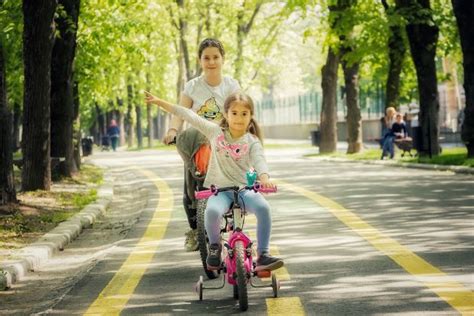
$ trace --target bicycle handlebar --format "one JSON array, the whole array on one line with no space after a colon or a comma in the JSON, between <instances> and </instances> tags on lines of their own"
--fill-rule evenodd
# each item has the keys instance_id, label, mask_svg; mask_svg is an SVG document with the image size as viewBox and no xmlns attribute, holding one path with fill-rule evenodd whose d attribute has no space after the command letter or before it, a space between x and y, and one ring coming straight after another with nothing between
<instances>
[{"instance_id":1,"label":"bicycle handlebar","mask_svg":"<svg viewBox=\"0 0 474 316\"><path fill-rule=\"evenodd\" d=\"M232 191L252 190L256 192L265 193L273 193L277 191L277 188L263 188L259 182L254 182L256 183L252 186L246 186L241 189L237 186L225 187L219 188L215 185L211 185L211 188L209 189L196 192L195 195L196 199L204 199L208 198L213 195L217 195L219 192L230 191L234 190Z\"/></svg>"}]
</instances>

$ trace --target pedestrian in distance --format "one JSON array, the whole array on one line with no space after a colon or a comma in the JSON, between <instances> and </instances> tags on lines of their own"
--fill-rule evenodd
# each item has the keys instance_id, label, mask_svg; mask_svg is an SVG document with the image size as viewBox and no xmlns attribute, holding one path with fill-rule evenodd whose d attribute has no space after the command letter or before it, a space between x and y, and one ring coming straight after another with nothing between
<instances>
[{"instance_id":1,"label":"pedestrian in distance","mask_svg":"<svg viewBox=\"0 0 474 316\"><path fill-rule=\"evenodd\" d=\"M120 130L117 124L115 119L112 119L108 128L107 129L107 136L109 137L113 151L116 151L118 145L120 134Z\"/></svg>"},{"instance_id":2,"label":"pedestrian in distance","mask_svg":"<svg viewBox=\"0 0 474 316\"><path fill-rule=\"evenodd\" d=\"M180 105L193 111L202 117L218 125L223 117L223 107L226 97L232 93L240 90L239 84L235 79L221 74L225 58L225 51L221 42L217 39L207 38L200 43L197 55L203 74L189 81L185 85L180 97ZM196 210L197 202L194 196L197 181L204 179L210 153L208 141L199 131L192 127L180 132L184 123L180 117L175 115L170 122L170 126L163 140L166 145L176 140L176 148L183 159L185 172L184 177L183 204L187 217L190 230L186 232L185 245L186 251L198 251Z\"/></svg>"},{"instance_id":3,"label":"pedestrian in distance","mask_svg":"<svg viewBox=\"0 0 474 316\"><path fill-rule=\"evenodd\" d=\"M392 153L393 151L393 146L394 136L392 132L392 126L395 121L395 116L397 112L394 107L388 107L385 112L385 116L381 118L382 132L380 143L382 150L382 154L381 159L383 160L385 156L390 153L390 146L392 146Z\"/></svg>"},{"instance_id":4,"label":"pedestrian in distance","mask_svg":"<svg viewBox=\"0 0 474 316\"><path fill-rule=\"evenodd\" d=\"M240 92L232 94L227 98L224 104L224 118L219 126L210 122L189 109L171 104L147 92L145 102L158 105L165 110L180 117L195 127L209 139L212 153L208 171L204 183L205 188L214 184L219 187L238 186L247 186L246 172L252 168L257 172L258 180L263 188L276 188L270 180L269 171L265 159L260 128L254 118L254 104L250 97ZM269 245L271 230L271 218L269 204L260 193L252 191L242 191L239 197L247 212L255 213L257 220L258 257L257 262L257 270L273 270L283 266L283 260L269 255ZM207 260L208 269L218 269L221 263L220 222L223 215L229 208L233 200L232 192L224 192L218 195L211 196L208 201L205 212L205 226L210 245Z\"/></svg>"}]
</instances>

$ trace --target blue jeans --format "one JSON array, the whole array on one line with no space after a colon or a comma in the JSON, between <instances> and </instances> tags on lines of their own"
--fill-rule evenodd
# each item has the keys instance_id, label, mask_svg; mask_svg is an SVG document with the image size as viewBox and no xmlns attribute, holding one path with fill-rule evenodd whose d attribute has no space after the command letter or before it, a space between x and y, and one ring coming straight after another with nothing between
<instances>
[{"instance_id":1,"label":"blue jeans","mask_svg":"<svg viewBox=\"0 0 474 316\"><path fill-rule=\"evenodd\" d=\"M255 214L257 219L257 235L258 245L257 250L258 254L269 252L269 245L271 230L271 220L270 207L268 203L262 195L253 191L243 191L239 193L239 205L246 211ZM229 191L230 192L221 192L217 195L211 196L208 200L205 212L205 226L208 236L210 244L219 243L220 241L220 225L222 216L228 211L233 200L233 192Z\"/></svg>"},{"instance_id":2,"label":"blue jeans","mask_svg":"<svg viewBox=\"0 0 474 316\"><path fill-rule=\"evenodd\" d=\"M388 134L384 137L382 151L383 149L383 156L385 153L389 153L390 154L390 158L393 158L394 154L394 144L395 136L392 134Z\"/></svg>"}]
</instances>

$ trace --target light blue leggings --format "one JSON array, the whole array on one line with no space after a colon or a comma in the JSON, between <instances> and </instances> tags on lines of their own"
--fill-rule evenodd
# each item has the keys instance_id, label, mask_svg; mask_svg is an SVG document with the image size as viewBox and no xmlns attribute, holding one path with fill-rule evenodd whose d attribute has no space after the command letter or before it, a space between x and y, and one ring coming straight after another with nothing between
<instances>
[{"instance_id":1,"label":"light blue leggings","mask_svg":"<svg viewBox=\"0 0 474 316\"><path fill-rule=\"evenodd\" d=\"M269 252L269 243L271 231L271 217L269 204L261 194L253 191L243 191L239 193L239 205L247 212L255 214L257 219L257 235L258 245L257 250L258 254L267 253ZM216 243L220 243L220 225L222 216L228 211L230 206L233 201L233 192L221 192L217 195L211 196L208 200L205 212L205 226L208 236L210 244Z\"/></svg>"}]
</instances>

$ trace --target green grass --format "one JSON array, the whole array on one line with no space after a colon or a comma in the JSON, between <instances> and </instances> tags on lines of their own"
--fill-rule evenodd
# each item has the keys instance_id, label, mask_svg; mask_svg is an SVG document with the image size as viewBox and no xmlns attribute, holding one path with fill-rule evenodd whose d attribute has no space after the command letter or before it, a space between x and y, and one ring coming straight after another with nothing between
<instances>
[{"instance_id":1,"label":"green grass","mask_svg":"<svg viewBox=\"0 0 474 316\"><path fill-rule=\"evenodd\" d=\"M91 189L85 194L75 194L72 199L72 205L79 210L83 208L87 205L97 200L97 190L95 189Z\"/></svg>"},{"instance_id":2,"label":"green grass","mask_svg":"<svg viewBox=\"0 0 474 316\"><path fill-rule=\"evenodd\" d=\"M67 190L54 190L48 191L40 190L28 192L21 192L17 195L22 203L18 205L14 205L9 214L0 217L0 247L9 248L19 248L34 240L40 236L76 214L87 205L94 202L97 198L97 186L103 182L103 170L93 165L83 164L79 173L70 178L61 179L58 184L62 188ZM15 170L15 176L19 178L20 174L19 170Z\"/></svg>"},{"instance_id":3,"label":"green grass","mask_svg":"<svg viewBox=\"0 0 474 316\"><path fill-rule=\"evenodd\" d=\"M474 159L467 159L467 149L464 147L458 147L454 148L445 148L440 155L434 156L430 159L429 157L408 157L410 156L401 157L399 151L397 151L394 160L398 162L421 163L426 164L449 165L472 167L474 167ZM380 160L381 154L381 149L367 149L360 153L352 154L347 154L343 152L339 152L328 154L316 154L306 155L309 157L313 156L318 157L328 157L343 158L357 160Z\"/></svg>"},{"instance_id":4,"label":"green grass","mask_svg":"<svg viewBox=\"0 0 474 316\"><path fill-rule=\"evenodd\" d=\"M84 183L90 183L99 185L103 183L103 170L100 168L96 166L87 164L82 164L80 174L75 177L77 181Z\"/></svg>"},{"instance_id":5,"label":"green grass","mask_svg":"<svg viewBox=\"0 0 474 316\"><path fill-rule=\"evenodd\" d=\"M40 216L40 220L44 223L47 223L52 224L55 226L62 222L63 222L69 219L75 213L70 212L60 211L56 211L56 212L43 215Z\"/></svg>"},{"instance_id":6,"label":"green grass","mask_svg":"<svg viewBox=\"0 0 474 316\"><path fill-rule=\"evenodd\" d=\"M423 157L411 158L403 161L418 163L436 164L441 165L450 165L461 166L474 167L474 158L467 159L467 149L464 147L457 147L455 148L449 148L443 149L441 155L435 156L430 159L429 157Z\"/></svg>"}]
</instances>

